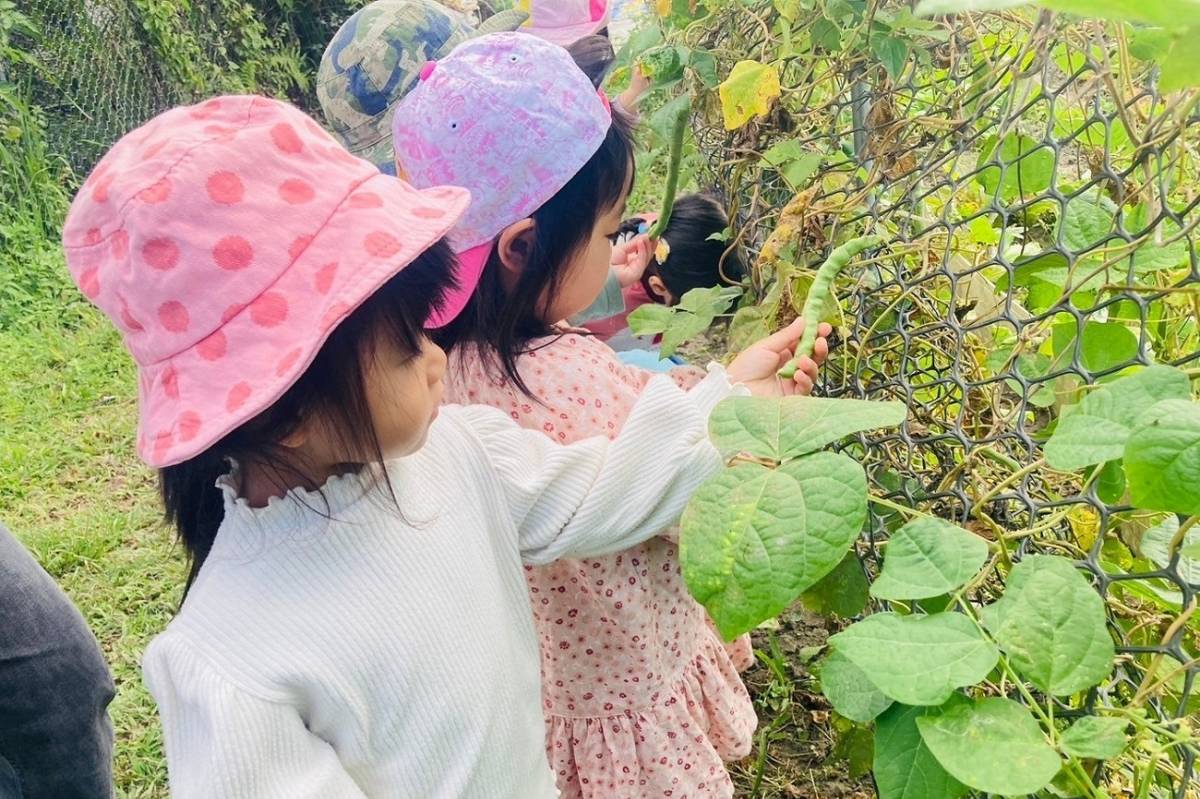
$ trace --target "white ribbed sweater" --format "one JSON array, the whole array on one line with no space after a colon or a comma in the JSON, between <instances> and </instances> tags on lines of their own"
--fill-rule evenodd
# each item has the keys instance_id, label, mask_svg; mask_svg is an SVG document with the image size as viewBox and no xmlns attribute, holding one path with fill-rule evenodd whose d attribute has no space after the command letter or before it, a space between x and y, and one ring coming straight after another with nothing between
<instances>
[{"instance_id":1,"label":"white ribbed sweater","mask_svg":"<svg viewBox=\"0 0 1200 799\"><path fill-rule=\"evenodd\" d=\"M445 407L420 452L387 465L402 516L378 489L365 494L362 476L332 478L319 495L298 491L256 510L235 497L231 480L224 481L226 515L214 546L180 613L150 645L144 659L145 679L160 707L173 796L278 799L493 797L536 799L557 795L544 753L537 647L521 564L623 550L670 525L696 487L721 465L707 437L706 420L713 405L732 391L722 371L714 371L686 395L664 376L651 381L617 439L558 446L538 432L520 429L499 411L480 407Z\"/></svg>"}]
</instances>

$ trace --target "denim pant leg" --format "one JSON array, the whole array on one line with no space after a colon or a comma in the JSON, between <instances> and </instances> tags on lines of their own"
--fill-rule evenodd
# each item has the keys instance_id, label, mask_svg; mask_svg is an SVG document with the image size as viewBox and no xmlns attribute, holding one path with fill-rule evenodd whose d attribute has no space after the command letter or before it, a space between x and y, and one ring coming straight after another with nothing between
<instances>
[{"instance_id":1,"label":"denim pant leg","mask_svg":"<svg viewBox=\"0 0 1200 799\"><path fill-rule=\"evenodd\" d=\"M105 799L112 796L112 730L106 710L116 691L97 642L81 615L45 571L1 524L0 527L0 799Z\"/></svg>"}]
</instances>

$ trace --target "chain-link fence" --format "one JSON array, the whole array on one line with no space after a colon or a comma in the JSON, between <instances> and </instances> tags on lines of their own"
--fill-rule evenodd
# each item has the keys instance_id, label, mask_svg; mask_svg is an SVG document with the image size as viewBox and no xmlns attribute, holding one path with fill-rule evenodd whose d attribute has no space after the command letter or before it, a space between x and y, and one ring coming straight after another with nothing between
<instances>
[{"instance_id":1,"label":"chain-link fence","mask_svg":"<svg viewBox=\"0 0 1200 799\"><path fill-rule=\"evenodd\" d=\"M64 157L78 175L84 175L117 138L166 108L220 92L252 91L284 97L308 108L316 107L311 80L325 45L338 25L365 0L286 0L258 2L243 0L190 0L184 3L155 0L27 0L18 6L33 23L36 35L22 37L18 44L33 59L10 65L3 77L21 87L48 118L45 132L51 151Z\"/></svg>"},{"instance_id":2,"label":"chain-link fence","mask_svg":"<svg viewBox=\"0 0 1200 799\"><path fill-rule=\"evenodd\" d=\"M875 494L960 522L1018 558L1028 550L1067 555L1086 567L1110 608L1110 628L1119 642L1119 678L1092 692L1087 707L1139 705L1149 684L1164 689L1145 703L1159 720L1184 718L1196 712L1198 561L1171 556L1146 534L1164 516L1135 513L1104 470L1087 479L1046 467L1041 450L1064 405L1135 364L1198 366L1200 175L1200 116L1194 94L1159 95L1154 73L1129 55L1138 33L1031 12L964 16L927 25L897 12L882 29L867 17L834 26L826 14L840 4L761 3L716 14L688 43L719 55L723 75L735 61L793 50L782 71L783 96L769 116L729 133L715 104L695 116L697 140L710 165L708 178L736 211L740 242L759 258L752 289L758 306L745 319L795 316L812 273L842 229L885 233L893 245L839 281L842 339L824 373L828 395L902 400L910 415L900 430L861 438L855 446L868 465ZM1159 772L1151 796L1196 797L1195 750L1183 743L1132 759ZM874 570L874 543L903 520L877 508L859 552ZM1133 773L1110 775L1108 785L1133 784ZM902 9L909 4L872 2L858 7ZM986 601L995 587L983 586L977 599Z\"/></svg>"}]
</instances>

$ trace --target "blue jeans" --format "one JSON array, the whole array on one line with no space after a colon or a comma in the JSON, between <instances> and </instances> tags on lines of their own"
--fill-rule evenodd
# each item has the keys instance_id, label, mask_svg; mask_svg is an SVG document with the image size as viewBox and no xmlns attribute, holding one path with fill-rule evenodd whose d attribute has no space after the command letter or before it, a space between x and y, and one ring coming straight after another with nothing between
<instances>
[{"instance_id":1,"label":"blue jeans","mask_svg":"<svg viewBox=\"0 0 1200 799\"><path fill-rule=\"evenodd\" d=\"M105 799L112 796L112 730L106 710L116 691L97 642L81 615L45 571L1 524L0 527L0 799Z\"/></svg>"}]
</instances>

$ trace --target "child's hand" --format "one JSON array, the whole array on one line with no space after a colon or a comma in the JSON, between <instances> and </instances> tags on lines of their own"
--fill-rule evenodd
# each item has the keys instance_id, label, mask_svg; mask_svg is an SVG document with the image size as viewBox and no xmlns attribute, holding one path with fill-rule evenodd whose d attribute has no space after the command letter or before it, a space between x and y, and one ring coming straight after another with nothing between
<instances>
[{"instance_id":1,"label":"child's hand","mask_svg":"<svg viewBox=\"0 0 1200 799\"><path fill-rule=\"evenodd\" d=\"M799 317L789 326L755 343L740 353L728 367L727 371L730 381L745 384L754 396L770 396L807 395L811 394L817 375L819 365L824 362L828 354L828 343L825 338L832 332L831 326L822 322L818 329L818 335L812 358L804 358L800 361L794 378L786 381L778 377L776 372L793 357L794 349L803 333L804 321Z\"/></svg>"},{"instance_id":2,"label":"child's hand","mask_svg":"<svg viewBox=\"0 0 1200 799\"><path fill-rule=\"evenodd\" d=\"M622 288L627 288L641 279L653 256L654 248L654 243L647 235L640 235L629 241L614 246L611 264L612 269L616 274Z\"/></svg>"}]
</instances>

